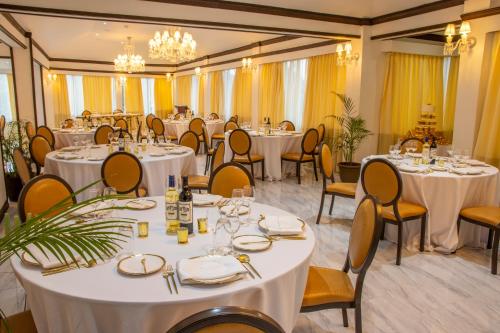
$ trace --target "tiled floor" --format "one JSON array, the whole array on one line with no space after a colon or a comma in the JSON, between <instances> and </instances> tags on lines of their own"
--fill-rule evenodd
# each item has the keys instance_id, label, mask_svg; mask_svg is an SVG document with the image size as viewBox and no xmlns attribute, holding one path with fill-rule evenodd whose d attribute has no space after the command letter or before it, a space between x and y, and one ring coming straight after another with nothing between
<instances>
[{"instance_id":1,"label":"tiled floor","mask_svg":"<svg viewBox=\"0 0 500 333\"><path fill-rule=\"evenodd\" d=\"M365 332L446 332L463 333L500 331L500 275L494 276L489 273L491 252L483 249L462 248L454 256L428 252L423 253L403 251L402 266L395 266L396 245L386 241L381 241L375 258L365 280L362 300L363 318L363 327ZM312 260L312 264L328 267L341 268L344 263L352 216L355 208L351 199L336 198L333 216L323 215L320 226L315 224L320 195L321 182L314 182L310 176L305 176L301 185L297 185L295 177L290 177L280 182L265 182L257 181L257 201L273 205L295 213L306 220L316 233L317 243ZM344 329L340 310L325 310L320 312L300 315L294 333L354 332L354 314L352 310L348 311L350 327ZM16 281L8 262L0 268L0 307L8 314L22 310L24 303L24 292Z\"/></svg>"}]
</instances>

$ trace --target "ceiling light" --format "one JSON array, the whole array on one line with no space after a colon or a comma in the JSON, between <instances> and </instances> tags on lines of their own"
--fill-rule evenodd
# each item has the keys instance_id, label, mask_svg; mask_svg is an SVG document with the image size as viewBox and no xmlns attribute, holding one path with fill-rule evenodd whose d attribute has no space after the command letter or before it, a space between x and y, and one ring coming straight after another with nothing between
<instances>
[{"instance_id":1,"label":"ceiling light","mask_svg":"<svg viewBox=\"0 0 500 333\"><path fill-rule=\"evenodd\" d=\"M467 52L470 49L475 46L477 40L473 37L468 37L471 32L471 27L469 21L463 21L460 27L459 32L461 37L459 41L453 42L453 38L456 33L455 25L452 23L448 24L445 30L446 42L443 48L443 54L446 56L452 56L457 49L459 53Z\"/></svg>"},{"instance_id":2,"label":"ceiling light","mask_svg":"<svg viewBox=\"0 0 500 333\"><path fill-rule=\"evenodd\" d=\"M250 72L257 67L253 65L253 63L252 58L248 57L250 58L243 58L242 61L242 71L245 72Z\"/></svg>"},{"instance_id":3,"label":"ceiling light","mask_svg":"<svg viewBox=\"0 0 500 333\"><path fill-rule=\"evenodd\" d=\"M166 77L168 81L171 81L173 77L172 73L166 73Z\"/></svg>"},{"instance_id":4,"label":"ceiling light","mask_svg":"<svg viewBox=\"0 0 500 333\"><path fill-rule=\"evenodd\" d=\"M131 41L131 37L127 37L127 42L123 47L126 54L119 54L114 61L115 67L115 71L125 72L129 73L138 72L145 72L145 62L142 57L142 56L134 54L134 47Z\"/></svg>"},{"instance_id":5,"label":"ceiling light","mask_svg":"<svg viewBox=\"0 0 500 333\"><path fill-rule=\"evenodd\" d=\"M199 76L201 75L201 68L200 67L196 67L195 70L195 74Z\"/></svg>"},{"instance_id":6,"label":"ceiling light","mask_svg":"<svg viewBox=\"0 0 500 333\"><path fill-rule=\"evenodd\" d=\"M49 82L54 82L57 78L57 74L53 73L48 73L47 77L48 77Z\"/></svg>"},{"instance_id":7,"label":"ceiling light","mask_svg":"<svg viewBox=\"0 0 500 333\"><path fill-rule=\"evenodd\" d=\"M359 58L359 54L357 53L353 53L352 50L352 46L351 42L347 42L343 45L344 44L337 44L336 50L337 56L337 66L341 66L357 62Z\"/></svg>"},{"instance_id":8,"label":"ceiling light","mask_svg":"<svg viewBox=\"0 0 500 333\"><path fill-rule=\"evenodd\" d=\"M194 59L196 55L196 50L197 44L190 33L186 32L181 36L181 32L178 30L165 31L163 33L155 32L154 37L149 42L149 57L153 59L163 59L175 64L180 61L186 61Z\"/></svg>"}]
</instances>

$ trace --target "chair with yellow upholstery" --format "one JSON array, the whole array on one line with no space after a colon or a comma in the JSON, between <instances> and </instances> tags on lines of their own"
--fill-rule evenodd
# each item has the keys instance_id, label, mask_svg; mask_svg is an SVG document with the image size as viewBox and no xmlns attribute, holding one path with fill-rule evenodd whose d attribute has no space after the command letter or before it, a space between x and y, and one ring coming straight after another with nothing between
<instances>
[{"instance_id":1,"label":"chair with yellow upholstery","mask_svg":"<svg viewBox=\"0 0 500 333\"><path fill-rule=\"evenodd\" d=\"M285 128L286 131L295 131L295 126L292 121L287 120L283 120L279 125L280 126L278 127Z\"/></svg>"},{"instance_id":2,"label":"chair with yellow upholstery","mask_svg":"<svg viewBox=\"0 0 500 333\"><path fill-rule=\"evenodd\" d=\"M2 320L5 320L7 324L9 329L7 329L3 322L0 325L0 333L36 333L38 332L33 318L30 310L12 315Z\"/></svg>"},{"instance_id":3,"label":"chair with yellow upholstery","mask_svg":"<svg viewBox=\"0 0 500 333\"><path fill-rule=\"evenodd\" d=\"M210 167L211 173L224 162L225 146L225 142L219 142L214 150L212 159L211 160L211 165ZM203 175L189 175L188 180L189 186L193 189L203 190L207 190L210 178L209 176Z\"/></svg>"},{"instance_id":4,"label":"chair with yellow upholstery","mask_svg":"<svg viewBox=\"0 0 500 333\"><path fill-rule=\"evenodd\" d=\"M37 134L36 131L35 127L31 121L27 121L25 124L25 129L28 139L30 140Z\"/></svg>"},{"instance_id":5,"label":"chair with yellow upholstery","mask_svg":"<svg viewBox=\"0 0 500 333\"><path fill-rule=\"evenodd\" d=\"M156 117L151 113L146 116L146 123L148 130L152 130L152 120Z\"/></svg>"},{"instance_id":6,"label":"chair with yellow upholstery","mask_svg":"<svg viewBox=\"0 0 500 333\"><path fill-rule=\"evenodd\" d=\"M12 155L13 155L13 159L15 166L17 174L19 175L23 185L24 185L32 178L31 171L29 165L26 160L22 151L20 148L14 148Z\"/></svg>"},{"instance_id":7,"label":"chair with yellow upholstery","mask_svg":"<svg viewBox=\"0 0 500 333\"><path fill-rule=\"evenodd\" d=\"M61 204L58 208L54 208L47 216L54 216L61 212L68 207L76 203L76 199L70 186L65 180L55 175L49 175L48 174L34 177L24 186L20 194L18 204L18 211L21 221L25 221L28 214L36 216L46 211L56 205Z\"/></svg>"},{"instance_id":8,"label":"chair with yellow upholstery","mask_svg":"<svg viewBox=\"0 0 500 333\"><path fill-rule=\"evenodd\" d=\"M251 154L251 150L252 144L251 138L247 131L242 129L236 129L231 132L229 139L229 144L232 154L231 161L237 162L241 164L249 164L251 168L251 174L253 179L254 175L254 171L253 164L257 163L261 163L261 171L262 181L265 177L265 158L261 155L255 154Z\"/></svg>"},{"instance_id":9,"label":"chair with yellow upholstery","mask_svg":"<svg viewBox=\"0 0 500 333\"><path fill-rule=\"evenodd\" d=\"M211 114L210 112L209 119L213 120L217 120L220 119L219 115L216 113L212 112Z\"/></svg>"},{"instance_id":10,"label":"chair with yellow upholstery","mask_svg":"<svg viewBox=\"0 0 500 333\"><path fill-rule=\"evenodd\" d=\"M108 156L103 163L101 169L101 177L105 186L115 188L118 194L122 194L140 197L147 196L147 189L139 187L143 176L143 171L142 166L138 158L132 154L121 151L120 150L119 152L115 152Z\"/></svg>"},{"instance_id":11,"label":"chair with yellow upholstery","mask_svg":"<svg viewBox=\"0 0 500 333\"><path fill-rule=\"evenodd\" d=\"M348 326L347 308L355 308L355 333L362 333L361 301L364 278L376 252L383 224L381 217L382 208L375 198L369 195L364 197L357 209L353 220L346 259L343 269L339 270L329 268L310 266L301 309L302 313L317 311L326 309L341 308L344 328ZM349 270L358 276L354 287L348 274Z\"/></svg>"},{"instance_id":12,"label":"chair with yellow upholstery","mask_svg":"<svg viewBox=\"0 0 500 333\"><path fill-rule=\"evenodd\" d=\"M167 331L167 333L259 333L283 333L285 332L277 322L270 317L258 311L252 310L246 308L233 306L223 306L202 311L188 317L179 322Z\"/></svg>"},{"instance_id":13,"label":"chair with yellow upholstery","mask_svg":"<svg viewBox=\"0 0 500 333\"><path fill-rule=\"evenodd\" d=\"M4 132L6 124L6 119L4 115L0 115L0 137L3 138L4 136Z\"/></svg>"},{"instance_id":14,"label":"chair with yellow upholstery","mask_svg":"<svg viewBox=\"0 0 500 333\"><path fill-rule=\"evenodd\" d=\"M156 117L152 119L151 123L152 129L154 136L154 141L158 143L159 141L160 143L160 139L166 140L165 133L165 127L163 122L160 118Z\"/></svg>"},{"instance_id":15,"label":"chair with yellow upholstery","mask_svg":"<svg viewBox=\"0 0 500 333\"><path fill-rule=\"evenodd\" d=\"M386 159L380 158L376 158L368 161L364 166L361 172L361 183L365 194L369 194L377 198L381 203L383 207L382 214L384 225L382 233L382 240L384 236L385 223L397 225L398 231L397 256L396 264L400 266L403 235L403 226L404 222L420 219L421 223L420 245L419 248L420 252L424 252L424 246L427 215L427 209L421 205L405 201L400 200L403 188L403 185L400 173L394 165Z\"/></svg>"},{"instance_id":16,"label":"chair with yellow upholstery","mask_svg":"<svg viewBox=\"0 0 500 333\"><path fill-rule=\"evenodd\" d=\"M324 140L326 129L325 125L322 123L320 124L319 124L317 128L318 134L318 143L317 147L316 147L313 155L317 157L320 153L320 144L324 142Z\"/></svg>"},{"instance_id":17,"label":"chair with yellow upholstery","mask_svg":"<svg viewBox=\"0 0 500 333\"><path fill-rule=\"evenodd\" d=\"M205 169L204 173L205 175L208 171L210 164L211 159L213 155L214 149L209 147L209 139L208 132L206 126L202 126L202 136L203 140L200 142L203 144L205 152L206 152L206 158Z\"/></svg>"},{"instance_id":18,"label":"chair with yellow upholstery","mask_svg":"<svg viewBox=\"0 0 500 333\"><path fill-rule=\"evenodd\" d=\"M211 138L212 140L212 148L215 141L224 141L225 139L225 133L239 128L238 124L237 123L232 121L229 121L224 124L224 132L222 133L214 133Z\"/></svg>"},{"instance_id":19,"label":"chair with yellow upholstery","mask_svg":"<svg viewBox=\"0 0 500 333\"><path fill-rule=\"evenodd\" d=\"M338 196L355 199L356 183L349 183L335 182L334 177L334 165L331 151L327 144L322 143L320 147L319 163L321 172L323 175L323 187L319 211L317 218L316 224L319 224L321 217L326 194L332 196L329 213L331 216L334 204L335 196ZM330 185L326 182L330 180Z\"/></svg>"},{"instance_id":20,"label":"chair with yellow upholstery","mask_svg":"<svg viewBox=\"0 0 500 333\"><path fill-rule=\"evenodd\" d=\"M238 124L238 115L233 115L235 116L231 116L229 120L230 122L234 122L234 123Z\"/></svg>"},{"instance_id":21,"label":"chair with yellow upholstery","mask_svg":"<svg viewBox=\"0 0 500 333\"><path fill-rule=\"evenodd\" d=\"M88 110L84 110L81 115L82 117L88 119L86 120L90 120L91 115L92 113Z\"/></svg>"},{"instance_id":22,"label":"chair with yellow upholstery","mask_svg":"<svg viewBox=\"0 0 500 333\"><path fill-rule=\"evenodd\" d=\"M491 266L491 273L497 275L499 242L500 238L500 207L492 206L481 206L477 207L472 207L461 209L457 222L457 235L459 232L461 220L484 227L488 228L489 230L487 249L492 249Z\"/></svg>"},{"instance_id":23,"label":"chair with yellow upholstery","mask_svg":"<svg viewBox=\"0 0 500 333\"><path fill-rule=\"evenodd\" d=\"M416 153L421 153L422 151L423 146L423 142L421 139L417 138L406 138L401 144L401 154L403 154L407 152L408 148L414 148Z\"/></svg>"},{"instance_id":24,"label":"chair with yellow upholstery","mask_svg":"<svg viewBox=\"0 0 500 333\"><path fill-rule=\"evenodd\" d=\"M74 123L73 119L69 118L64 120L64 128L69 129L74 127Z\"/></svg>"},{"instance_id":25,"label":"chair with yellow upholstery","mask_svg":"<svg viewBox=\"0 0 500 333\"><path fill-rule=\"evenodd\" d=\"M109 138L109 133L114 133L114 129L109 125L102 125L97 128L97 129L94 134L94 140L95 144L108 144L110 143Z\"/></svg>"},{"instance_id":26,"label":"chair with yellow upholstery","mask_svg":"<svg viewBox=\"0 0 500 333\"><path fill-rule=\"evenodd\" d=\"M247 185L255 186L253 178L247 169L241 164L234 162L228 162L220 165L212 172L209 183L208 189L208 193L220 195L226 198L231 198L233 189L240 189Z\"/></svg>"},{"instance_id":27,"label":"chair with yellow upholstery","mask_svg":"<svg viewBox=\"0 0 500 333\"><path fill-rule=\"evenodd\" d=\"M29 145L29 149L31 158L36 165L37 169L37 174L39 174L41 170L44 166L45 160L46 155L53 150L52 146L49 143L43 136L39 135L35 135L30 141Z\"/></svg>"},{"instance_id":28,"label":"chair with yellow upholstery","mask_svg":"<svg viewBox=\"0 0 500 333\"><path fill-rule=\"evenodd\" d=\"M124 118L120 118L114 122L114 127L118 127L122 129L123 130L128 131L128 126L127 122Z\"/></svg>"},{"instance_id":29,"label":"chair with yellow upholstery","mask_svg":"<svg viewBox=\"0 0 500 333\"><path fill-rule=\"evenodd\" d=\"M198 136L200 142L204 142L203 129L206 128L206 125L203 119L201 118L194 118L190 121L189 126L189 130L195 132Z\"/></svg>"},{"instance_id":30,"label":"chair with yellow upholstery","mask_svg":"<svg viewBox=\"0 0 500 333\"><path fill-rule=\"evenodd\" d=\"M180 145L191 148L195 153L196 156L198 152L200 144L198 136L195 132L191 131L186 131L181 137L179 140L179 145Z\"/></svg>"},{"instance_id":31,"label":"chair with yellow upholstery","mask_svg":"<svg viewBox=\"0 0 500 333\"><path fill-rule=\"evenodd\" d=\"M181 114L182 113L176 113L174 116L174 120L180 120Z\"/></svg>"},{"instance_id":32,"label":"chair with yellow upholstery","mask_svg":"<svg viewBox=\"0 0 500 333\"><path fill-rule=\"evenodd\" d=\"M51 129L44 125L40 126L39 126L36 131L36 135L39 135L45 138L49 143L52 148L56 147L55 146L55 137Z\"/></svg>"},{"instance_id":33,"label":"chair with yellow upholstery","mask_svg":"<svg viewBox=\"0 0 500 333\"><path fill-rule=\"evenodd\" d=\"M317 130L313 128L307 130L302 139L301 146L302 152L292 152L286 153L281 155L281 161L287 161L296 163L296 174L298 178L298 184L301 184L301 164L306 163L312 163L315 177L317 182L318 180L316 164L316 161L313 154L318 142L319 135Z\"/></svg>"}]
</instances>

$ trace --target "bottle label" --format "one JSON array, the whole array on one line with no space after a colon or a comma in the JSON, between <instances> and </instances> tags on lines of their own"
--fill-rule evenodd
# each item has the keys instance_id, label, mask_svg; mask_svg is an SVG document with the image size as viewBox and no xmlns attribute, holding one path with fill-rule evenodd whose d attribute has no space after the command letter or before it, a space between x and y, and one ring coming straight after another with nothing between
<instances>
[{"instance_id":1,"label":"bottle label","mask_svg":"<svg viewBox=\"0 0 500 333\"><path fill-rule=\"evenodd\" d=\"M184 224L188 223L192 223L192 201L187 202L183 202L179 201L178 203L179 209L179 221Z\"/></svg>"},{"instance_id":2,"label":"bottle label","mask_svg":"<svg viewBox=\"0 0 500 333\"><path fill-rule=\"evenodd\" d=\"M178 216L177 203L166 203L166 209L165 207L166 213L166 219L169 220L177 220Z\"/></svg>"}]
</instances>

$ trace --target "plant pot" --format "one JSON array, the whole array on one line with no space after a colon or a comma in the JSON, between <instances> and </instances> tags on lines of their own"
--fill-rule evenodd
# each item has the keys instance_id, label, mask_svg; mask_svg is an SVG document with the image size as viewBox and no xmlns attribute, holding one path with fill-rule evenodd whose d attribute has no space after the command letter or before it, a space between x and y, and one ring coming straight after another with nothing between
<instances>
[{"instance_id":1,"label":"plant pot","mask_svg":"<svg viewBox=\"0 0 500 333\"><path fill-rule=\"evenodd\" d=\"M356 162L340 162L339 164L338 162L340 178L342 182L353 183L357 183L358 180L360 175L361 164Z\"/></svg>"},{"instance_id":2,"label":"plant pot","mask_svg":"<svg viewBox=\"0 0 500 333\"><path fill-rule=\"evenodd\" d=\"M20 177L16 174L6 174L5 176L6 190L8 198L11 202L17 202L21 191L23 186Z\"/></svg>"}]
</instances>

